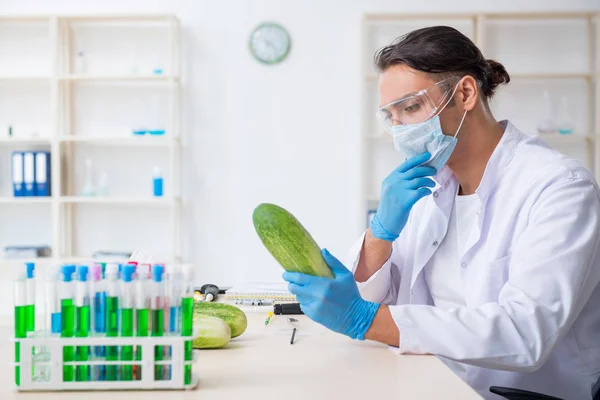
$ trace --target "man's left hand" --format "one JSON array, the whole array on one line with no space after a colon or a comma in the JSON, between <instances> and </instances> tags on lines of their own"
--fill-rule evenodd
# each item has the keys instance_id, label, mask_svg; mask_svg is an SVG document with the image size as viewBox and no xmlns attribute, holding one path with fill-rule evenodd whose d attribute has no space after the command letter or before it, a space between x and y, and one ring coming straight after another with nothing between
<instances>
[{"instance_id":1,"label":"man's left hand","mask_svg":"<svg viewBox=\"0 0 600 400\"><path fill-rule=\"evenodd\" d=\"M284 272L283 279L289 282L288 288L290 292L295 295L304 313L311 319L334 331L348 336L354 339L364 340L364 336L371 324L380 304L366 301L361 297L355 280L351 272L338 260L325 249L322 249L322 256L335 275L334 279L318 277L295 272Z\"/></svg>"}]
</instances>

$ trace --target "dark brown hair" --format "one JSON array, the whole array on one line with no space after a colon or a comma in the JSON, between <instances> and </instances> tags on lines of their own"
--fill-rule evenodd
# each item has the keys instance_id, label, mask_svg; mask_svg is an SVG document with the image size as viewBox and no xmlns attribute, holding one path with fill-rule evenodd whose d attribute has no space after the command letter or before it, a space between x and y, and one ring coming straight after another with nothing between
<instances>
[{"instance_id":1,"label":"dark brown hair","mask_svg":"<svg viewBox=\"0 0 600 400\"><path fill-rule=\"evenodd\" d=\"M404 64L412 68L435 76L440 79L455 75L470 75L481 83L481 89L486 99L492 97L498 85L510 82L510 77L503 65L493 60L486 60L477 46L467 37L456 29L446 26L433 26L413 31L398 38L393 43L378 50L373 59L378 70L382 72L394 65Z\"/></svg>"}]
</instances>

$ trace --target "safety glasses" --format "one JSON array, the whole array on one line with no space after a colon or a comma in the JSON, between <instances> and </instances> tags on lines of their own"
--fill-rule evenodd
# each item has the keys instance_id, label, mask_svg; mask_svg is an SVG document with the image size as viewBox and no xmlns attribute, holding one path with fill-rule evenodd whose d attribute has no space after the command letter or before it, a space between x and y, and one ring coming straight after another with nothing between
<instances>
[{"instance_id":1,"label":"safety glasses","mask_svg":"<svg viewBox=\"0 0 600 400\"><path fill-rule=\"evenodd\" d=\"M422 123L431 118L438 113L438 110L450 100L454 87L462 77L460 76L453 76L436 83L429 87L408 95L383 106L377 110L376 115L386 131L389 133L392 126L399 125L405 125Z\"/></svg>"}]
</instances>

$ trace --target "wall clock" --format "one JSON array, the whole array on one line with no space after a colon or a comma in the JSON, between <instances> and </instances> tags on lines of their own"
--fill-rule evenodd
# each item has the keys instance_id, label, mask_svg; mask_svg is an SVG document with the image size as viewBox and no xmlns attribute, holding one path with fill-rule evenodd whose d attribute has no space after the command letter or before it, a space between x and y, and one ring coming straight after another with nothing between
<instances>
[{"instance_id":1,"label":"wall clock","mask_svg":"<svg viewBox=\"0 0 600 400\"><path fill-rule=\"evenodd\" d=\"M281 62L286 58L289 53L291 45L291 39L289 34L285 28L279 24L270 22L264 22L257 26L250 35L249 42L249 47L252 54L259 62L266 64L276 64Z\"/></svg>"}]
</instances>

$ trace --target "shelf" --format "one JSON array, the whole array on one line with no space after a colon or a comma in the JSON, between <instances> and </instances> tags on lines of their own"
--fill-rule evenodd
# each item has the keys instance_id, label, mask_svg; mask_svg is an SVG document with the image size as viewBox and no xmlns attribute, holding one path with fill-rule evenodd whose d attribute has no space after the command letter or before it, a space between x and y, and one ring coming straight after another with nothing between
<instances>
[{"instance_id":1,"label":"shelf","mask_svg":"<svg viewBox=\"0 0 600 400\"><path fill-rule=\"evenodd\" d=\"M54 264L59 263L58 259L51 257L35 257L31 258L15 259L10 259L0 258L0 265L12 266L21 265L26 262L33 262L37 265L35 267L51 265Z\"/></svg>"},{"instance_id":2,"label":"shelf","mask_svg":"<svg viewBox=\"0 0 600 400\"><path fill-rule=\"evenodd\" d=\"M50 204L53 198L50 197L0 197L0 204Z\"/></svg>"},{"instance_id":3,"label":"shelf","mask_svg":"<svg viewBox=\"0 0 600 400\"><path fill-rule=\"evenodd\" d=\"M142 22L147 21L145 22L153 21L157 22L178 21L175 14L165 13L167 14L147 14L92 14L70 15L59 16L60 20L85 21L107 21Z\"/></svg>"},{"instance_id":4,"label":"shelf","mask_svg":"<svg viewBox=\"0 0 600 400\"><path fill-rule=\"evenodd\" d=\"M8 229L2 238L5 245L41 236L52 249L52 257L31 259L41 265L91 262L94 249L133 248L147 244L158 254L169 254L169 261L182 262L181 217L180 208L183 202L180 190L183 165L176 153L181 151L181 100L178 88L181 79L181 29L178 17L173 14L80 14L74 15L58 14L36 15L0 15L0 23L7 32L17 28L20 46L9 46L15 65L0 72L0 94L14 98L8 116L18 122L19 118L30 122L38 116L37 107L43 112L41 126L25 127L23 133L9 121L0 129L0 150L10 162L10 151L51 150L52 183L58 183L53 197L12 197L9 164L6 170L6 190L0 198L0 204L13 226L23 216L44 217L39 226L32 226L33 234L18 238ZM173 191L167 189L165 197L153 197L150 179L137 190L114 190L106 196L90 197L80 196L79 186L80 156L99 157L109 166L108 176L117 178L124 186L138 175L131 175L129 153L148 162L159 156L159 166L172 174ZM158 240L132 237L125 231L106 236L86 233L91 222L104 231L124 218L132 225L142 223L143 229L155 227L164 235ZM160 107L160 117L167 135L133 135L131 121L157 118L155 107ZM117 105L96 113L93 109L113 99L126 102L142 95L142 101L128 111ZM140 56L128 61L129 52L110 48L123 36L132 35L126 40ZM84 48L89 69L71 69L77 62L77 43ZM17 265L29 260L5 260L0 255L0 264ZM23 47L30 48L37 56L33 58L18 50ZM130 70L126 62L137 64L138 70ZM122 153L117 158L110 156L116 151ZM140 165L140 170L147 174L148 169ZM13 136L7 136L11 124ZM114 124L103 123L115 119ZM122 63L123 68L112 67Z\"/></svg>"},{"instance_id":5,"label":"shelf","mask_svg":"<svg viewBox=\"0 0 600 400\"><path fill-rule=\"evenodd\" d=\"M34 22L44 21L49 22L53 16L49 15L37 15L31 14L33 15L26 14L18 15L4 14L0 16L0 23L7 22L31 22L36 21Z\"/></svg>"},{"instance_id":6,"label":"shelf","mask_svg":"<svg viewBox=\"0 0 600 400\"><path fill-rule=\"evenodd\" d=\"M93 262L122 262L128 261L128 259L118 258L95 258L91 256L93 255L87 256L76 255L74 256L66 256L58 258L53 259L55 263L66 264L77 264ZM169 258L157 260L153 260L152 263L161 263L159 264L175 262L171 257L167 257Z\"/></svg>"},{"instance_id":7,"label":"shelf","mask_svg":"<svg viewBox=\"0 0 600 400\"><path fill-rule=\"evenodd\" d=\"M595 74L583 73L509 73L510 77L516 79L591 79Z\"/></svg>"},{"instance_id":8,"label":"shelf","mask_svg":"<svg viewBox=\"0 0 600 400\"><path fill-rule=\"evenodd\" d=\"M513 13L505 12L507 13L500 12L496 13L486 13L485 17L489 19L506 19L510 20L529 19L542 19L546 20L559 19L581 19L590 18L597 14L596 12L541 12L537 13L535 12Z\"/></svg>"},{"instance_id":9,"label":"shelf","mask_svg":"<svg viewBox=\"0 0 600 400\"><path fill-rule=\"evenodd\" d=\"M563 135L559 134L539 134L535 136L547 142L554 144L584 144L593 140L591 136L575 134L567 134Z\"/></svg>"},{"instance_id":10,"label":"shelf","mask_svg":"<svg viewBox=\"0 0 600 400\"><path fill-rule=\"evenodd\" d=\"M547 20L558 19L581 19L590 18L598 14L593 11L585 12L582 12L495 12L482 14L487 19L506 19L510 20L533 19L543 19ZM370 22L389 22L411 20L426 20L439 19L444 20L467 19L473 19L481 15L477 13L417 13L395 14L366 14L364 18Z\"/></svg>"},{"instance_id":11,"label":"shelf","mask_svg":"<svg viewBox=\"0 0 600 400\"><path fill-rule=\"evenodd\" d=\"M599 74L581 73L509 73L511 79L591 79ZM378 75L374 74L365 74L364 79L370 81L375 81L378 79Z\"/></svg>"},{"instance_id":12,"label":"shelf","mask_svg":"<svg viewBox=\"0 0 600 400\"><path fill-rule=\"evenodd\" d=\"M142 81L161 82L165 82L173 80L178 80L178 77L174 76L166 75L66 75L61 77L58 79L65 81L80 81L84 82L107 81L128 81L133 82Z\"/></svg>"},{"instance_id":13,"label":"shelf","mask_svg":"<svg viewBox=\"0 0 600 400\"><path fill-rule=\"evenodd\" d=\"M447 21L450 20L471 20L478 15L474 13L450 13L428 14L424 13L388 14L365 14L364 19L369 22L391 22L411 20L432 20L439 19Z\"/></svg>"},{"instance_id":14,"label":"shelf","mask_svg":"<svg viewBox=\"0 0 600 400\"><path fill-rule=\"evenodd\" d=\"M62 257L58 259L57 259L60 263L65 264L65 263L74 264L88 263L93 261L96 262L116 262L117 259L101 259L95 258L90 255L89 257L79 256L72 256ZM118 259L121 261L125 261L127 259Z\"/></svg>"},{"instance_id":15,"label":"shelf","mask_svg":"<svg viewBox=\"0 0 600 400\"><path fill-rule=\"evenodd\" d=\"M0 76L0 83L6 82L25 83L38 83L45 82L49 83L52 77L48 76Z\"/></svg>"},{"instance_id":16,"label":"shelf","mask_svg":"<svg viewBox=\"0 0 600 400\"><path fill-rule=\"evenodd\" d=\"M0 138L0 146L5 145L3 146L20 145L41 145L50 146L51 142L51 138L33 137L29 138L25 137L26 138L10 137Z\"/></svg>"},{"instance_id":17,"label":"shelf","mask_svg":"<svg viewBox=\"0 0 600 400\"><path fill-rule=\"evenodd\" d=\"M71 204L90 204L135 205L153 205L168 206L173 205L178 198L166 197L97 197L89 196L91 197L79 196L64 196L60 197L60 203Z\"/></svg>"},{"instance_id":18,"label":"shelf","mask_svg":"<svg viewBox=\"0 0 600 400\"><path fill-rule=\"evenodd\" d=\"M112 138L108 137L84 137L78 136L62 137L58 140L62 143L68 143L85 144L105 146L128 146L151 147L168 147L172 143L179 139L166 136L139 135L141 136L121 138L117 137Z\"/></svg>"},{"instance_id":19,"label":"shelf","mask_svg":"<svg viewBox=\"0 0 600 400\"><path fill-rule=\"evenodd\" d=\"M40 257L34 258L12 259L8 259L0 258L0 265L18 265L27 262L34 262L38 266L46 265L67 264L75 264L88 263L94 261L112 261L110 260L101 260L95 259L91 256L87 257L75 256L70 257Z\"/></svg>"}]
</instances>

